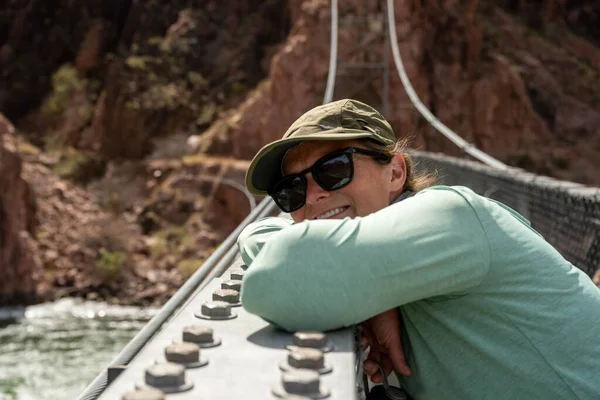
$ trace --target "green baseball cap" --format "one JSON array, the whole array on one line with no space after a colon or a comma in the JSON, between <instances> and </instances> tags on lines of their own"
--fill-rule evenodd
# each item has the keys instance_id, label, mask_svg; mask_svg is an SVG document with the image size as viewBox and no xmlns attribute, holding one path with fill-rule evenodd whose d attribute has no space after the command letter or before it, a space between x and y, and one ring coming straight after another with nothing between
<instances>
[{"instance_id":1,"label":"green baseball cap","mask_svg":"<svg viewBox=\"0 0 600 400\"><path fill-rule=\"evenodd\" d=\"M289 128L281 139L268 144L261 149L252 160L246 174L246 186L251 193L258 195L267 195L268 190L282 177L281 166L286 153L293 147L308 141L327 140L347 140L365 138L372 139L386 145L392 145L397 141L391 126L377 110L370 106L359 101L350 99L343 99L316 107L310 110L297 119Z\"/></svg>"}]
</instances>

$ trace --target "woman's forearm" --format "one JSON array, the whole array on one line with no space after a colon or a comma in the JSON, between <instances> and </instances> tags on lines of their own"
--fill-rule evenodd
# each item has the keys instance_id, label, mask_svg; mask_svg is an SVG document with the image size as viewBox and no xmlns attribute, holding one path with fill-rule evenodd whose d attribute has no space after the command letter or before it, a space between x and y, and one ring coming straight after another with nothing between
<instances>
[{"instance_id":1,"label":"woman's forearm","mask_svg":"<svg viewBox=\"0 0 600 400\"><path fill-rule=\"evenodd\" d=\"M289 330L308 329L328 330L355 324L391 308L429 297L460 292L480 283L489 268L489 247L485 233L474 210L466 199L455 190L430 191L386 208L367 217L354 219L307 221L288 227L261 245L260 251L253 260L252 267L246 275L242 293L242 303L247 310Z\"/></svg>"}]
</instances>

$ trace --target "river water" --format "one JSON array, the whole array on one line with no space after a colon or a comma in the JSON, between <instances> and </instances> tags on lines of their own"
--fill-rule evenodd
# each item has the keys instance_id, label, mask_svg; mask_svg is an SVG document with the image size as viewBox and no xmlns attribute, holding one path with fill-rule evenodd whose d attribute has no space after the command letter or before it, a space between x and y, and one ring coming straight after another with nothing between
<instances>
[{"instance_id":1,"label":"river water","mask_svg":"<svg viewBox=\"0 0 600 400\"><path fill-rule=\"evenodd\" d=\"M158 310L108 305L97 302L90 302L77 299L63 299L56 302L32 306L21 310L12 310L10 313L22 316L11 323L0 321L0 400L74 400L108 364ZM0 318L7 315L9 311L0 309Z\"/></svg>"}]
</instances>

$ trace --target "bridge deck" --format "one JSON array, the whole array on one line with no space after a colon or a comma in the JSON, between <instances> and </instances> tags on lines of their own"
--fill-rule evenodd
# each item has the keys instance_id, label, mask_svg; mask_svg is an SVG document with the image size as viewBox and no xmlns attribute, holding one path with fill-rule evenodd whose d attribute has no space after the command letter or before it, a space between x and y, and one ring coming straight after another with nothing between
<instances>
[{"instance_id":1,"label":"bridge deck","mask_svg":"<svg viewBox=\"0 0 600 400\"><path fill-rule=\"evenodd\" d=\"M190 325L200 325L212 328L214 332L214 337L222 341L221 345L210 348L201 349L200 359L208 360L207 366L185 369L186 381L194 386L186 392L166 395L166 398L174 398L182 400L216 399L277 399L271 390L281 382L282 372L280 368L281 364L285 365L289 351L285 346L292 344L292 334L275 329L259 317L249 314L241 307L232 307L232 312L238 314L236 318L225 320L208 320L198 318L195 314L199 313L204 303L211 300L215 290L220 289L222 281L231 279L229 270L222 277L214 279L173 318L162 329L106 389L99 399L104 400L122 399L125 393L134 390L136 385L143 386L146 369L155 363L165 361L164 350L172 341L181 342L183 327ZM328 341L333 345L333 349L325 353L325 363L333 368L330 373L321 375L321 387L330 391L329 399L350 400L358 397L354 331L350 328L327 333ZM242 264L239 260L234 262L231 269L237 269Z\"/></svg>"}]
</instances>

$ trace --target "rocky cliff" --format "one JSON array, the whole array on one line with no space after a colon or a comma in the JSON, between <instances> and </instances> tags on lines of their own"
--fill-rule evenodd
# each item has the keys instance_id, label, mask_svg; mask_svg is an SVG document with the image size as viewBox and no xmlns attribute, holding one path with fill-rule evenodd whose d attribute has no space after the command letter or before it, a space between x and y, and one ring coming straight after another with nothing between
<instances>
[{"instance_id":1,"label":"rocky cliff","mask_svg":"<svg viewBox=\"0 0 600 400\"><path fill-rule=\"evenodd\" d=\"M467 140L493 156L509 164L542 174L595 185L600 184L597 168L600 163L600 99L598 89L600 78L600 54L596 24L583 28L585 21L598 21L599 8L596 3L573 5L568 2L539 1L534 5L523 2L472 1L396 2L395 15L400 50L407 73L420 98L437 117ZM226 124L216 125L204 135L206 151L233 153L236 157L249 158L264 144L279 137L298 115L321 101L325 86L329 53L329 2L324 0L290 2L293 28L285 44L273 58L269 79L236 110ZM391 57L386 60L380 15L385 12L381 4L350 1L340 4L339 58L342 62L336 87L336 98L352 97L380 105L384 89L381 71L360 70L359 78L348 64L386 62L392 75L389 84L390 109L385 113L399 136L409 135L414 137L413 145L424 150L461 155L455 146L432 129L413 108L401 84ZM371 16L372 20L361 21L364 16Z\"/></svg>"},{"instance_id":2,"label":"rocky cliff","mask_svg":"<svg viewBox=\"0 0 600 400\"><path fill-rule=\"evenodd\" d=\"M37 287L41 277L41 265L37 256L36 247L32 237L35 232L37 222L35 204L33 193L28 184L21 175L22 169L22 162L17 149L17 142L14 128L10 122L0 114L0 304L9 304L13 302L28 302L35 298Z\"/></svg>"},{"instance_id":3,"label":"rocky cliff","mask_svg":"<svg viewBox=\"0 0 600 400\"><path fill-rule=\"evenodd\" d=\"M329 65L330 5L328 0L138 1L73 2L64 0L9 1L0 19L0 110L17 126L17 139L8 122L3 123L0 191L0 296L37 293L47 298L75 295L128 303L162 303L248 213L250 201L239 188L248 161L262 145L280 136L297 116L322 101ZM528 2L512 0L438 1L395 1L397 38L406 70L421 99L443 122L480 148L503 161L531 171L588 184L600 184L596 170L600 162L600 30L600 6L594 1L537 0ZM351 0L340 2L339 59L335 98L353 97L382 107L388 95L386 114L398 136L411 136L413 147L462 156L454 146L427 125L410 103L398 77L386 37L384 1Z\"/></svg>"},{"instance_id":4,"label":"rocky cliff","mask_svg":"<svg viewBox=\"0 0 600 400\"><path fill-rule=\"evenodd\" d=\"M274 47L286 37L290 24L285 2L277 0L247 0L228 5L218 1L139 2L135 1L84 2L28 0L8 3L0 21L0 109L16 124L18 139L13 131L2 150L8 155L2 159L3 216L0 228L8 234L0 246L2 261L0 272L0 306L19 293L37 293L40 300L72 295L125 303L160 303L167 299L247 214L252 203L236 184L242 181L247 162L188 153L187 138L193 133L200 133L219 118L220 113L242 102L249 91L265 76ZM37 213L33 206L24 214L25 192L37 195ZM26 260L25 255L35 256L44 273ZM36 233L26 223L29 219L38 221Z\"/></svg>"}]
</instances>

